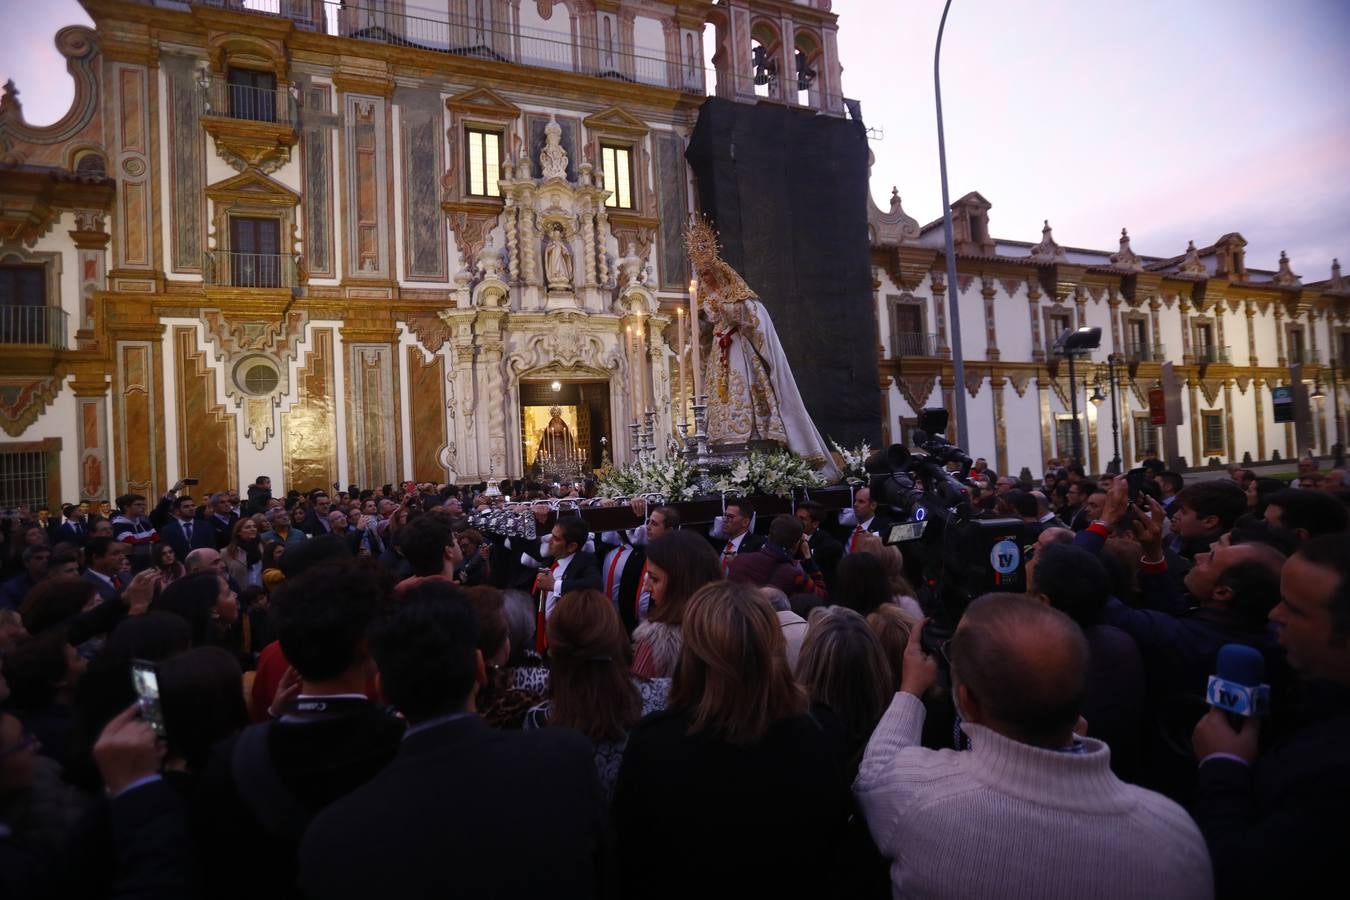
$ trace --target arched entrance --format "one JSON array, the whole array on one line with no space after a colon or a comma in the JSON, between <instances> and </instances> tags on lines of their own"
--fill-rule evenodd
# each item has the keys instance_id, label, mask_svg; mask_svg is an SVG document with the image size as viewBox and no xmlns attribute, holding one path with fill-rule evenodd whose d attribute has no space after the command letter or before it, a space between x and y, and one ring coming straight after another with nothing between
<instances>
[{"instance_id":1,"label":"arched entrance","mask_svg":"<svg viewBox=\"0 0 1350 900\"><path fill-rule=\"evenodd\" d=\"M546 375L522 378L519 387L520 430L522 459L526 476L550 483L584 479L600 466L605 456L614 457L610 388L609 381L581 371L574 376Z\"/></svg>"}]
</instances>

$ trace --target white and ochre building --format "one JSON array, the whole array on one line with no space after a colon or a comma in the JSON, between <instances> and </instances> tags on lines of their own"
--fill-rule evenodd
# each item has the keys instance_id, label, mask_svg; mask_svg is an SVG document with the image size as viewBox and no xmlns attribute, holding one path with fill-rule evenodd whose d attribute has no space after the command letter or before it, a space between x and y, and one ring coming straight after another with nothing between
<instances>
[{"instance_id":1,"label":"white and ochre building","mask_svg":"<svg viewBox=\"0 0 1350 900\"><path fill-rule=\"evenodd\" d=\"M1090 471L1104 471L1114 456L1111 409L1115 407L1124 469L1153 453L1164 456L1158 429L1150 424L1148 393L1162 382L1164 363L1171 363L1181 397L1176 427L1177 453L1191 466L1286 459L1307 451L1326 455L1337 438L1336 402L1344 408L1339 366L1350 359L1350 284L1331 260L1331 278L1307 284L1282 251L1273 271L1247 265L1247 243L1239 233L1227 233L1207 246L1179 248L1174 256L1143 256L1134 250L1125 229L1113 250L1060 247L1047 222L1038 242L992 237L989 200L973 192L952 203L954 243L965 379L956 385L952 362L943 220L920 226L894 192L887 212L873 205L869 213L886 439L905 441L917 411L930 405L953 408L956 390L967 391L969 434L962 443L1001 472L1041 474L1047 460L1072 456L1073 421L1068 364L1052 350L1059 333L1085 326L1101 327L1101 348L1075 364L1084 463ZM1298 423L1278 424L1273 420L1272 387L1301 383L1307 403ZM1107 359L1117 360L1114 391Z\"/></svg>"}]
</instances>

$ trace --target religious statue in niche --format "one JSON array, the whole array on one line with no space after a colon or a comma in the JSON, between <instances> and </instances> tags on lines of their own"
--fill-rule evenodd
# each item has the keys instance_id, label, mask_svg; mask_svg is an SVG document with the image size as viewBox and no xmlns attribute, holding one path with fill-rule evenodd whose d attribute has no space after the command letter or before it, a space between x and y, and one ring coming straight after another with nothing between
<instances>
[{"instance_id":1,"label":"religious statue in niche","mask_svg":"<svg viewBox=\"0 0 1350 900\"><path fill-rule=\"evenodd\" d=\"M545 145L540 152L540 161L543 179L560 178L565 180L567 175L568 156L561 144L562 128L555 119L551 118L545 129Z\"/></svg>"},{"instance_id":2,"label":"religious statue in niche","mask_svg":"<svg viewBox=\"0 0 1350 900\"><path fill-rule=\"evenodd\" d=\"M537 447L537 454L544 454L553 459L562 459L574 455L577 449L575 440L569 427L562 415L562 409L558 405L549 408L550 419L540 435Z\"/></svg>"},{"instance_id":3,"label":"religious statue in niche","mask_svg":"<svg viewBox=\"0 0 1350 900\"><path fill-rule=\"evenodd\" d=\"M573 264L570 250L565 239L565 233L561 224L553 224L549 230L545 250L545 272L549 290L570 291L573 286Z\"/></svg>"},{"instance_id":4,"label":"religious statue in niche","mask_svg":"<svg viewBox=\"0 0 1350 900\"><path fill-rule=\"evenodd\" d=\"M835 470L827 446L808 415L771 320L763 304L738 273L719 257L716 234L705 221L697 220L685 231L686 250L698 282L699 320L711 324L711 345L703 360L704 385L708 397L707 428L710 446L725 453L779 446L788 449L832 474Z\"/></svg>"}]
</instances>

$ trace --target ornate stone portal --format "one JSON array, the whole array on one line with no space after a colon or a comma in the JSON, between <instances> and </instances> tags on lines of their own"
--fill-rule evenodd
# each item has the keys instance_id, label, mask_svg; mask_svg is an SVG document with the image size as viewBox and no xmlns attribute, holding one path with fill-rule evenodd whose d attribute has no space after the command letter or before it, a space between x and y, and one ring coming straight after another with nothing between
<instances>
[{"instance_id":1,"label":"ornate stone portal","mask_svg":"<svg viewBox=\"0 0 1350 900\"><path fill-rule=\"evenodd\" d=\"M575 165L576 180L567 179L568 158L556 122L550 122L538 157L542 176L532 176L534 160L520 151L504 160L500 184L504 208L469 267L461 260L455 306L438 313L448 336L450 394L460 402L450 407L450 447L442 456L449 478L461 481L522 476L528 469L521 386L557 381L568 385L606 383L608 414L595 418L613 424L606 443L613 462L622 463L630 459L626 426L649 408L656 412L656 428L662 447L672 435L669 366L670 352L662 333L670 318L659 313L659 304L643 275L649 263L629 247L624 257L608 226L602 174L587 160ZM629 275L619 286L619 271Z\"/></svg>"}]
</instances>

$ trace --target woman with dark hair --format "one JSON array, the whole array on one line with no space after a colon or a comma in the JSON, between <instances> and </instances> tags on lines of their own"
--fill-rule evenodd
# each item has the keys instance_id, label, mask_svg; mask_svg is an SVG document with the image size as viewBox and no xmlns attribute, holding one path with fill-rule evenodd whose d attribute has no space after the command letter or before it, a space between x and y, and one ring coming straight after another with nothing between
<instances>
[{"instance_id":1,"label":"woman with dark hair","mask_svg":"<svg viewBox=\"0 0 1350 900\"><path fill-rule=\"evenodd\" d=\"M77 577L47 578L38 583L27 595L20 611L28 633L35 635L66 622L81 612L98 604L100 600L96 585L89 580Z\"/></svg>"},{"instance_id":2,"label":"woman with dark hair","mask_svg":"<svg viewBox=\"0 0 1350 900\"><path fill-rule=\"evenodd\" d=\"M161 587L165 587L187 574L183 563L176 558L176 553L172 546L165 541L156 546L152 552L152 560L154 568L159 575L159 583Z\"/></svg>"},{"instance_id":3,"label":"woman with dark hair","mask_svg":"<svg viewBox=\"0 0 1350 900\"><path fill-rule=\"evenodd\" d=\"M238 519L233 525L229 543L221 551L221 556L235 584L242 588L261 585L261 550L260 533L257 525L252 517Z\"/></svg>"},{"instance_id":4,"label":"woman with dark hair","mask_svg":"<svg viewBox=\"0 0 1350 900\"><path fill-rule=\"evenodd\" d=\"M213 746L248 725L248 715L242 687L242 672L236 659L227 650L203 645L164 660L157 666L165 728L166 754L165 769L198 775L204 770Z\"/></svg>"},{"instance_id":5,"label":"woman with dark hair","mask_svg":"<svg viewBox=\"0 0 1350 900\"><path fill-rule=\"evenodd\" d=\"M839 742L849 782L853 780L867 742L894 694L893 679L883 646L861 615L847 607L832 606L812 611L807 634L803 642L795 675L810 696L813 714Z\"/></svg>"},{"instance_id":6,"label":"woman with dark hair","mask_svg":"<svg viewBox=\"0 0 1350 900\"><path fill-rule=\"evenodd\" d=\"M831 598L836 602L866 616L883 604L892 602L893 596L890 582L886 568L880 558L869 553L858 552L847 554L838 566L835 587Z\"/></svg>"},{"instance_id":7,"label":"woman with dark hair","mask_svg":"<svg viewBox=\"0 0 1350 900\"><path fill-rule=\"evenodd\" d=\"M681 627L687 602L702 586L723 579L723 572L717 555L708 542L693 532L681 530L669 533L651 542L647 548L646 587L651 597L647 621L638 626L632 635L635 647L633 673L644 678L670 677L681 653Z\"/></svg>"},{"instance_id":8,"label":"woman with dark hair","mask_svg":"<svg viewBox=\"0 0 1350 900\"><path fill-rule=\"evenodd\" d=\"M193 646L209 644L228 647L238 647L237 635L232 634L239 619L237 598L223 575L208 571L189 575L175 582L157 596L151 603L151 610L177 614L188 622Z\"/></svg>"},{"instance_id":9,"label":"woman with dark hair","mask_svg":"<svg viewBox=\"0 0 1350 900\"><path fill-rule=\"evenodd\" d=\"M683 613L683 644L667 708L641 721L631 733L613 796L622 895L652 898L682 898L706 893L713 872L718 896L808 897L831 895L837 876L835 864L850 809L849 789L829 738L807 714L808 697L789 672L781 626L769 602L751 585L722 581L704 586L689 601ZM652 847L681 847L678 865L653 867Z\"/></svg>"},{"instance_id":10,"label":"woman with dark hair","mask_svg":"<svg viewBox=\"0 0 1350 900\"><path fill-rule=\"evenodd\" d=\"M525 720L525 729L553 726L574 728L589 738L594 746L597 771L607 797L611 796L631 729L641 717L665 708L671 680L667 678L641 679L631 674L631 645L625 629L609 598L598 590L578 590L562 595L548 620L551 699L530 709Z\"/></svg>"},{"instance_id":11,"label":"woman with dark hair","mask_svg":"<svg viewBox=\"0 0 1350 900\"><path fill-rule=\"evenodd\" d=\"M76 699L76 718L67 773L68 780L87 791L99 790L99 777L90 753L94 741L112 718L136 699L130 675L130 663L133 658L157 662L187 650L191 645L190 629L183 617L160 611L124 618L110 634L101 653L91 661L77 688Z\"/></svg>"}]
</instances>

